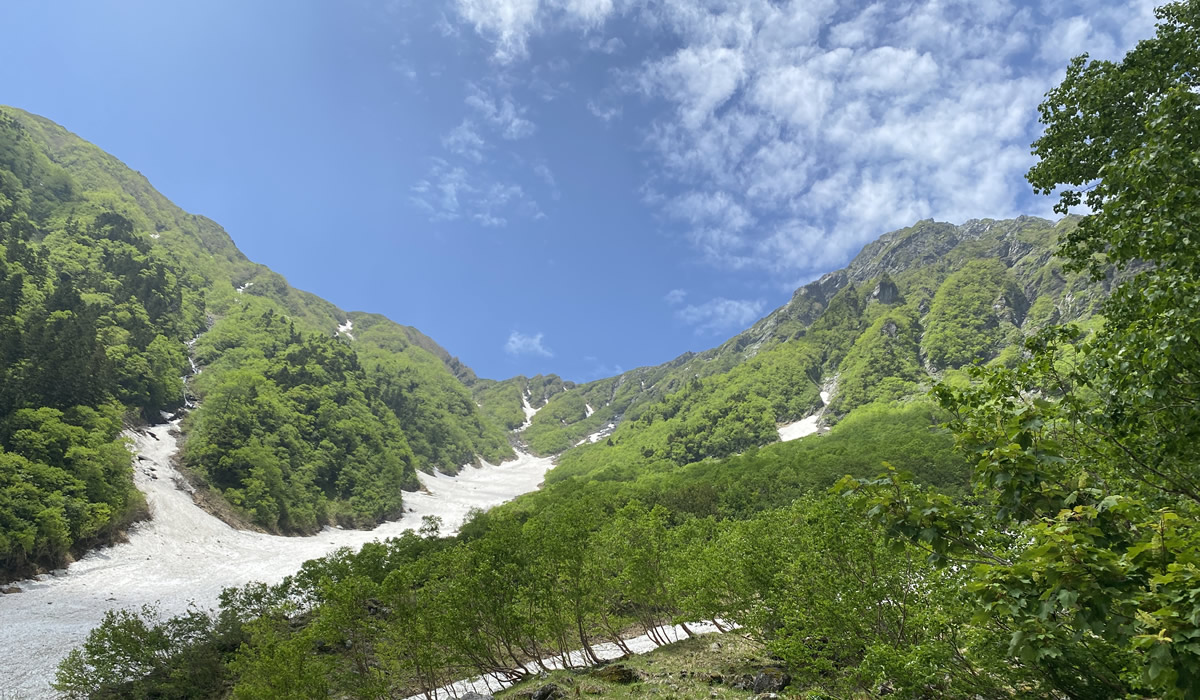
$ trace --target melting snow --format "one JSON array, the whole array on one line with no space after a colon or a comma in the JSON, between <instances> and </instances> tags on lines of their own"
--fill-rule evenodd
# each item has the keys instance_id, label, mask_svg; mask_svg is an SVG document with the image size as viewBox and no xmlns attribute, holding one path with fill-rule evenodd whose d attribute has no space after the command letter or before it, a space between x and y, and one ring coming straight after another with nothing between
<instances>
[{"instance_id":1,"label":"melting snow","mask_svg":"<svg viewBox=\"0 0 1200 700\"><path fill-rule=\"evenodd\" d=\"M346 335L350 340L354 340L354 337L352 333L353 325L353 321L348 319L344 324L337 326L337 333Z\"/></svg>"},{"instance_id":2,"label":"melting snow","mask_svg":"<svg viewBox=\"0 0 1200 700\"><path fill-rule=\"evenodd\" d=\"M384 523L372 531L327 528L312 537L283 537L236 530L195 505L170 461L178 446L171 432L178 421L129 434L141 459L135 462L135 483L146 494L153 518L130 529L129 542L91 552L66 570L16 583L23 592L0 596L0 667L3 671L3 691L17 697L55 697L48 685L61 658L84 639L108 609L137 607L157 600L165 616L184 612L190 600L203 608L215 605L220 590L252 581L274 583L297 570L303 561L322 556L342 546L358 547L367 542L418 528L424 515L439 516L443 521L443 535L455 532L472 508L489 508L536 489L552 461L520 452L517 460L478 468L467 466L457 475L418 475L427 492L405 493L406 512L400 521Z\"/></svg>"},{"instance_id":3,"label":"melting snow","mask_svg":"<svg viewBox=\"0 0 1200 700\"><path fill-rule=\"evenodd\" d=\"M589 417L595 412L593 408L587 403L585 403L585 418Z\"/></svg>"},{"instance_id":4,"label":"melting snow","mask_svg":"<svg viewBox=\"0 0 1200 700\"><path fill-rule=\"evenodd\" d=\"M816 433L818 429L818 423L820 418L820 414L814 414L803 419L782 426L778 428L780 440L784 442L801 438Z\"/></svg>"},{"instance_id":5,"label":"melting snow","mask_svg":"<svg viewBox=\"0 0 1200 700\"><path fill-rule=\"evenodd\" d=\"M522 432L531 426L533 417L540 409L545 407L546 404L536 409L531 406L528 400L528 395L523 393L522 396L522 408L526 418L525 422L520 427L516 429L516 432Z\"/></svg>"},{"instance_id":6,"label":"melting snow","mask_svg":"<svg viewBox=\"0 0 1200 700\"><path fill-rule=\"evenodd\" d=\"M236 288L236 292L240 294L250 287L254 285L254 281L249 281L240 286Z\"/></svg>"},{"instance_id":7,"label":"melting snow","mask_svg":"<svg viewBox=\"0 0 1200 700\"><path fill-rule=\"evenodd\" d=\"M438 689L431 693L433 698L457 698L469 692L484 693L494 693L512 684L497 674L492 674L461 681ZM633 654L645 654L660 647L648 634L624 640L627 647ZM592 645L593 652L602 660L613 660L621 657L625 654L615 643L605 642ZM681 641L688 637L682 625L655 627L658 635L669 643ZM713 633L720 630L711 622L687 623L687 627L696 635ZM582 667L590 665L584 656L583 651L570 652L568 660L572 667ZM542 658L542 663L549 669L558 669L563 667L563 661L559 656ZM540 669L533 661L525 663L525 670L530 673L537 673ZM426 694L411 695L407 700L426 700Z\"/></svg>"},{"instance_id":8,"label":"melting snow","mask_svg":"<svg viewBox=\"0 0 1200 700\"><path fill-rule=\"evenodd\" d=\"M603 439L612 434L616 427L616 423L610 422L598 431L588 435L575 444L575 446L591 443L595 443Z\"/></svg>"}]
</instances>

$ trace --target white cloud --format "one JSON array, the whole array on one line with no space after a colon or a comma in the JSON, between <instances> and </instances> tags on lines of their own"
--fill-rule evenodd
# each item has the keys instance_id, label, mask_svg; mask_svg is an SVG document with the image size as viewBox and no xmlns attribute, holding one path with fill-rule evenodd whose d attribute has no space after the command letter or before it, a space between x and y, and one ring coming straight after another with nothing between
<instances>
[{"instance_id":1,"label":"white cloud","mask_svg":"<svg viewBox=\"0 0 1200 700\"><path fill-rule=\"evenodd\" d=\"M531 355L536 355L544 357L554 357L553 352L543 344L544 333L539 332L532 335L526 335L514 329L510 334L504 346L505 352L512 356Z\"/></svg>"},{"instance_id":2,"label":"white cloud","mask_svg":"<svg viewBox=\"0 0 1200 700\"><path fill-rule=\"evenodd\" d=\"M496 98L483 89L473 84L468 84L468 95L465 103L472 108L495 127L496 127L504 139L513 140L529 137L535 132L536 128L532 121L524 118L525 109L517 106L511 96Z\"/></svg>"},{"instance_id":3,"label":"white cloud","mask_svg":"<svg viewBox=\"0 0 1200 700\"><path fill-rule=\"evenodd\" d=\"M412 192L411 200L429 213L432 221L459 219L462 207L462 197L473 193L475 189L468 184L468 175L463 168L450 166L446 161L434 158L430 171L426 177L411 188Z\"/></svg>"},{"instance_id":4,"label":"white cloud","mask_svg":"<svg viewBox=\"0 0 1200 700\"><path fill-rule=\"evenodd\" d=\"M1044 36L1039 52L1040 57L1050 62L1065 64L1073 57L1086 52L1096 56L1107 56L1114 53L1115 42L1112 36L1096 31L1088 17L1076 16L1061 20L1055 23L1051 31Z\"/></svg>"},{"instance_id":5,"label":"white cloud","mask_svg":"<svg viewBox=\"0 0 1200 700\"><path fill-rule=\"evenodd\" d=\"M458 12L463 19L474 26L476 31L493 39L495 43L495 57L498 61L507 62L524 55L528 38L538 24L539 0L458 0L457 5Z\"/></svg>"},{"instance_id":6,"label":"white cloud","mask_svg":"<svg viewBox=\"0 0 1200 700\"><path fill-rule=\"evenodd\" d=\"M669 305L677 305L683 303L687 294L686 290L677 288L669 291L664 298Z\"/></svg>"},{"instance_id":7,"label":"white cloud","mask_svg":"<svg viewBox=\"0 0 1200 700\"><path fill-rule=\"evenodd\" d=\"M1113 59L1153 31L1152 0L1100 3L1073 0L1037 5L998 0L983 5L969 0L880 0L851 6L831 0L780 2L776 0L458 0L461 17L496 46L496 56L511 68L527 52L530 37L559 30L584 33L579 47L600 62L611 45L623 67L611 73L610 81L579 100L597 117L639 130L649 155L641 189L646 204L662 212L697 256L719 267L765 270L777 280L792 280L835 267L881 233L929 217L950 221L1046 212L1022 177L1033 161L1028 145L1040 133L1036 105L1061 76L1067 60L1078 53ZM516 104L484 93L472 108L510 139L525 131L505 125L529 119ZM700 328L751 303L723 299L679 309L680 317ZM635 22L650 42L607 36L605 22L618 13Z\"/></svg>"},{"instance_id":8,"label":"white cloud","mask_svg":"<svg viewBox=\"0 0 1200 700\"><path fill-rule=\"evenodd\" d=\"M470 163L469 170L444 158L432 158L429 173L411 188L410 201L426 211L431 221L468 220L487 228L504 227L514 218L540 219L545 217L537 203L509 173L498 177L489 153L495 150L500 139L510 141L527 138L535 132L535 125L523 116L526 111L509 95L496 96L474 83L467 83L465 104L473 113L443 135L441 142L445 152ZM551 198L560 197L553 174L543 161L533 164L532 173L549 185ZM518 156L517 162L526 162Z\"/></svg>"},{"instance_id":9,"label":"white cloud","mask_svg":"<svg viewBox=\"0 0 1200 700\"><path fill-rule=\"evenodd\" d=\"M620 364L609 365L601 362L594 356L584 356L583 361L591 365L590 369L584 373L583 380L591 380L618 376L625 371Z\"/></svg>"},{"instance_id":10,"label":"white cloud","mask_svg":"<svg viewBox=\"0 0 1200 700\"><path fill-rule=\"evenodd\" d=\"M763 315L764 304L763 300L734 300L718 297L699 305L689 305L676 312L677 317L686 323L695 326L695 334L705 334L747 327Z\"/></svg>"},{"instance_id":11,"label":"white cloud","mask_svg":"<svg viewBox=\"0 0 1200 700\"><path fill-rule=\"evenodd\" d=\"M731 268L759 267L790 279L841 264L864 243L887 231L929 216L956 221L974 217L1015 215L1031 209L1023 174L1032 162L1027 146L1038 133L1036 105L1053 82L1067 56L1084 51L1111 53L1122 23L1112 15L1090 22L1091 6L1074 6L1054 25L1005 1L978 10L966 0L929 0L911 3L877 2L864 9L838 13L829 3L811 3L803 16L784 4L750 1L735 5L701 5L682 1L663 3L658 16L684 43L666 56L646 60L637 89L670 109L648 127L646 143L657 156L658 172L651 174L667 215L688 225L684 237L705 260ZM1109 9L1119 17L1142 18L1142 6ZM709 207L712 189L719 189L728 208ZM1061 33L1060 54L1048 55L1044 47ZM1042 53L1029 63L1030 46Z\"/></svg>"},{"instance_id":12,"label":"white cloud","mask_svg":"<svg viewBox=\"0 0 1200 700\"><path fill-rule=\"evenodd\" d=\"M691 191L667 201L666 210L672 217L691 225L687 235L694 245L710 258L718 259L732 254L744 243L743 231L755 223L754 217L726 191L709 192Z\"/></svg>"},{"instance_id":13,"label":"white cloud","mask_svg":"<svg viewBox=\"0 0 1200 700\"><path fill-rule=\"evenodd\" d=\"M534 174L536 175L551 188L557 188L557 183L553 172L546 163L540 162L535 165L533 169Z\"/></svg>"},{"instance_id":14,"label":"white cloud","mask_svg":"<svg viewBox=\"0 0 1200 700\"><path fill-rule=\"evenodd\" d=\"M501 63L509 63L526 55L528 39L541 32L546 23L558 23L586 30L601 25L614 11L613 0L458 0L456 5L460 18L473 26L476 31L494 43L494 59Z\"/></svg>"},{"instance_id":15,"label":"white cloud","mask_svg":"<svg viewBox=\"0 0 1200 700\"><path fill-rule=\"evenodd\" d=\"M643 90L664 95L677 104L682 123L692 129L700 127L716 109L730 98L740 85L746 74L743 58L739 52L720 46L686 47L648 67L643 77Z\"/></svg>"},{"instance_id":16,"label":"white cloud","mask_svg":"<svg viewBox=\"0 0 1200 700\"><path fill-rule=\"evenodd\" d=\"M470 120L465 120L445 135L442 140L442 144L446 149L455 154L477 163L482 162L485 143Z\"/></svg>"},{"instance_id":17,"label":"white cloud","mask_svg":"<svg viewBox=\"0 0 1200 700\"><path fill-rule=\"evenodd\" d=\"M622 112L621 106L610 106L608 105L602 106L592 99L588 99L586 106L591 113L605 122L608 122L615 118L620 116Z\"/></svg>"},{"instance_id":18,"label":"white cloud","mask_svg":"<svg viewBox=\"0 0 1200 700\"><path fill-rule=\"evenodd\" d=\"M587 46L588 50L604 54L611 55L621 52L626 46L625 42L618 37L611 37L607 39L597 36L593 36L588 39Z\"/></svg>"},{"instance_id":19,"label":"white cloud","mask_svg":"<svg viewBox=\"0 0 1200 700\"><path fill-rule=\"evenodd\" d=\"M540 208L519 184L501 182L489 179L485 173L468 171L461 167L452 165L443 159L433 158L427 176L411 187L410 201L427 213L432 222L466 219L487 227L502 227L508 224L510 216L535 220L545 217Z\"/></svg>"},{"instance_id":20,"label":"white cloud","mask_svg":"<svg viewBox=\"0 0 1200 700\"><path fill-rule=\"evenodd\" d=\"M829 41L834 46L844 46L853 48L862 45L867 45L874 40L879 29L880 22L884 7L882 3L876 3L867 7L854 18L835 25L830 28Z\"/></svg>"},{"instance_id":21,"label":"white cloud","mask_svg":"<svg viewBox=\"0 0 1200 700\"><path fill-rule=\"evenodd\" d=\"M849 69L854 78L847 87L853 92L887 94L890 101L900 97L907 101L919 98L932 88L938 76L938 65L928 52L920 53L910 48L901 49L890 46L883 46L865 52L855 57L853 65Z\"/></svg>"}]
</instances>

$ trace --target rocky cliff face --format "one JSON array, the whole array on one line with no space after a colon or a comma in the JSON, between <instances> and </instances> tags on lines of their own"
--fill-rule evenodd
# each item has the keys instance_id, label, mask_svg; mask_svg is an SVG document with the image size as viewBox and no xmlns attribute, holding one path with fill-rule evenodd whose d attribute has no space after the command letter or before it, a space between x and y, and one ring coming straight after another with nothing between
<instances>
[{"instance_id":1,"label":"rocky cliff face","mask_svg":"<svg viewBox=\"0 0 1200 700\"><path fill-rule=\"evenodd\" d=\"M829 273L797 290L791 300L721 347L752 351L792 338L819 318L835 295L849 285L871 285L870 300L886 304L896 304L903 296L901 285L922 287L931 295L950 273L972 259L998 259L1012 270L1020 285L1017 293L997 300L998 312L1022 320L1032 297L1062 289L1047 289L1041 275L1051 263L1060 228L1074 226L1074 219L1053 222L1035 217L1024 216L1009 220L972 220L960 225L924 220L904 229L887 233L868 245L843 269ZM1086 306L1063 299L1062 315L1076 318Z\"/></svg>"}]
</instances>

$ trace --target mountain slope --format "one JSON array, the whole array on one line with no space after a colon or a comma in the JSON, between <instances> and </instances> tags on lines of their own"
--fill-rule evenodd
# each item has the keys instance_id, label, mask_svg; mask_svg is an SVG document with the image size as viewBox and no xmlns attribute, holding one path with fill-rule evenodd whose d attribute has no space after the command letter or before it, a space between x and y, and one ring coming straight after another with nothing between
<instances>
[{"instance_id":1,"label":"mountain slope","mask_svg":"<svg viewBox=\"0 0 1200 700\"><path fill-rule=\"evenodd\" d=\"M349 314L319 297L290 287L282 276L245 258L220 225L175 207L134 170L56 124L14 108L0 107L0 373L0 579L64 563L70 554L119 536L122 528L146 512L132 481L129 458L118 435L123 422L158 421L194 398L201 400L184 424L189 436L183 465L245 518L272 532L310 532L329 522L366 526L400 513L401 488L414 488L416 470L453 471L480 458L496 461L513 455L503 428L480 410L461 381L474 381L474 374L421 332L375 316ZM359 323L359 340L340 332Z\"/></svg>"},{"instance_id":2,"label":"mountain slope","mask_svg":"<svg viewBox=\"0 0 1200 700\"><path fill-rule=\"evenodd\" d=\"M1059 238L1078 224L1072 217L1056 222L1030 217L1003 221L981 220L958 225L927 221L886 234L864 248L847 266L799 289L789 302L717 348L698 354L686 354L669 363L570 388L552 397L524 435L535 450L562 451L612 423L620 424L594 443L567 450L550 481L614 465L686 464L710 457L723 457L776 439L776 425L797 420L822 408L821 389L834 390L822 419L827 423L868 402L909 397L971 362L1012 362L1020 356L1023 337L1048 323L1087 318L1112 286L1111 279L1094 285L1082 274L1066 274L1053 254Z\"/></svg>"}]
</instances>

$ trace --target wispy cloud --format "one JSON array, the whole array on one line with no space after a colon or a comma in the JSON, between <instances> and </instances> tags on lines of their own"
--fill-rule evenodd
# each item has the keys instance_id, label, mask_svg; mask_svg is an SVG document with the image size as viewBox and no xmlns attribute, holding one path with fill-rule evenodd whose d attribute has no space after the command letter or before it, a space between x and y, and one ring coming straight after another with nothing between
<instances>
[{"instance_id":1,"label":"wispy cloud","mask_svg":"<svg viewBox=\"0 0 1200 700\"><path fill-rule=\"evenodd\" d=\"M460 17L475 28L478 33L492 42L494 47L493 58L502 65L526 56L528 40L548 26L567 26L586 29L601 25L614 11L614 0L457 0L456 7Z\"/></svg>"},{"instance_id":2,"label":"wispy cloud","mask_svg":"<svg viewBox=\"0 0 1200 700\"><path fill-rule=\"evenodd\" d=\"M553 352L545 346L543 340L544 334L540 332L532 335L527 335L515 330L513 330L504 346L505 352L512 356L535 355L549 358L554 356Z\"/></svg>"},{"instance_id":3,"label":"wispy cloud","mask_svg":"<svg viewBox=\"0 0 1200 700\"><path fill-rule=\"evenodd\" d=\"M582 361L590 364L590 368L583 375L582 379L586 381L617 376L625 372L624 368L619 364L609 364L599 361L595 356L585 356Z\"/></svg>"},{"instance_id":4,"label":"wispy cloud","mask_svg":"<svg viewBox=\"0 0 1200 700\"><path fill-rule=\"evenodd\" d=\"M525 109L517 105L512 97L507 95L497 97L475 84L469 84L466 104L494 126L504 139L515 140L531 136L536 130L534 123L524 117Z\"/></svg>"},{"instance_id":5,"label":"wispy cloud","mask_svg":"<svg viewBox=\"0 0 1200 700\"><path fill-rule=\"evenodd\" d=\"M468 182L468 175L465 169L453 166L441 159L434 159L428 176L412 187L410 200L426 211L433 221L452 220L459 218L462 212L464 195L472 195L475 190Z\"/></svg>"},{"instance_id":6,"label":"wispy cloud","mask_svg":"<svg viewBox=\"0 0 1200 700\"><path fill-rule=\"evenodd\" d=\"M442 142L443 146L449 151L478 164L484 160L483 151L486 145L483 139L479 134L474 124L469 120L464 120L443 137Z\"/></svg>"},{"instance_id":7,"label":"wispy cloud","mask_svg":"<svg viewBox=\"0 0 1200 700\"><path fill-rule=\"evenodd\" d=\"M878 234L928 216L948 220L1049 212L1049 203L1033 199L1022 176L1032 162L1028 145L1039 133L1036 105L1060 77L1068 57L1087 51L1095 57L1115 57L1153 31L1153 0L1029 4L999 0L983 6L963 0L883 0L853 4L834 0L714 2L687 0L458 0L458 17L488 41L504 71L518 71L534 36L565 30L579 33L581 48L598 56L620 52L624 67L580 103L604 123L619 118L645 135L647 202L663 212L698 256L719 267L763 270L779 279L795 279L841 262ZM630 44L604 31L618 14L635 22L655 40ZM497 97L479 113L505 132L505 115L526 120Z\"/></svg>"},{"instance_id":8,"label":"wispy cloud","mask_svg":"<svg viewBox=\"0 0 1200 700\"><path fill-rule=\"evenodd\" d=\"M502 227L508 225L510 217L539 219L545 216L537 204L520 185L495 181L439 158L433 158L427 176L411 187L410 201L427 213L432 222L465 219L486 227Z\"/></svg>"},{"instance_id":9,"label":"wispy cloud","mask_svg":"<svg viewBox=\"0 0 1200 700\"><path fill-rule=\"evenodd\" d=\"M677 288L669 291L664 297L665 301L670 305L677 305L683 303L687 295L687 290Z\"/></svg>"},{"instance_id":10,"label":"wispy cloud","mask_svg":"<svg viewBox=\"0 0 1200 700\"><path fill-rule=\"evenodd\" d=\"M765 304L762 300L735 300L718 297L698 305L688 305L678 310L675 315L686 323L695 327L695 333L699 335L744 328L762 316Z\"/></svg>"},{"instance_id":11,"label":"wispy cloud","mask_svg":"<svg viewBox=\"0 0 1200 700\"><path fill-rule=\"evenodd\" d=\"M794 280L797 271L818 272L842 261L878 234L930 216L951 220L1024 213L1031 201L1022 175L1032 162L1027 145L1038 133L1036 105L1061 72L1067 54L1114 55L1151 30L1146 2L1108 7L1098 14L1091 5L1064 3L1052 21L1004 0L976 13L958 1L877 2L853 11L832 0L798 3L746 2L735 6L668 0L639 9L679 38L678 49L645 59L630 92L665 106L648 126L646 144L657 157L654 177L665 214L685 225L685 238L701 256L716 265L736 268L759 267ZM1129 23L1141 25L1141 32L1129 32ZM971 37L970 41L947 41L946 37Z\"/></svg>"},{"instance_id":12,"label":"wispy cloud","mask_svg":"<svg viewBox=\"0 0 1200 700\"><path fill-rule=\"evenodd\" d=\"M588 99L586 106L589 112L606 123L618 117L622 114L622 108L618 105L601 104L592 99Z\"/></svg>"},{"instance_id":13,"label":"wispy cloud","mask_svg":"<svg viewBox=\"0 0 1200 700\"><path fill-rule=\"evenodd\" d=\"M441 140L443 154L432 158L427 175L411 187L410 200L428 214L431 221L469 220L484 227L504 227L514 218L540 219L546 217L537 202L509 169L496 166L494 154L513 155L503 147L504 142L521 140L533 135L537 127L525 115L527 110L503 90L486 89L473 81L465 85L464 105L469 112L458 124L443 134ZM531 172L549 186L551 198L560 196L552 172L545 162L537 162Z\"/></svg>"}]
</instances>

